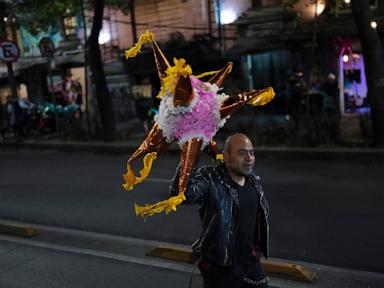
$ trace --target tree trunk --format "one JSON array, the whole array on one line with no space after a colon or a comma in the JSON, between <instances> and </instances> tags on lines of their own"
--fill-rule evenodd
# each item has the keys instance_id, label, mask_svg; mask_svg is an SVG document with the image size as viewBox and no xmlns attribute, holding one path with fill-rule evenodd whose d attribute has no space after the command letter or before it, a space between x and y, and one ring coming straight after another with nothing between
<instances>
[{"instance_id":1,"label":"tree trunk","mask_svg":"<svg viewBox=\"0 0 384 288\"><path fill-rule=\"evenodd\" d=\"M97 99L103 132L103 137L104 141L109 142L114 141L116 137L116 125L115 120L112 100L108 92L106 80L98 40L99 34L102 27L103 20L104 0L94 0L94 11L92 28L90 36L88 40L89 63L92 74L92 78L95 89L95 95Z\"/></svg>"},{"instance_id":2,"label":"tree trunk","mask_svg":"<svg viewBox=\"0 0 384 288\"><path fill-rule=\"evenodd\" d=\"M135 1L133 0L131 0L131 7L130 11L131 21L132 33L133 39L133 43L134 45L137 41L138 40L137 35L136 19L135 12Z\"/></svg>"},{"instance_id":3,"label":"tree trunk","mask_svg":"<svg viewBox=\"0 0 384 288\"><path fill-rule=\"evenodd\" d=\"M371 13L368 0L351 0L351 6L353 15L362 46L362 51L364 59L366 77L368 89L368 99L370 103L375 145L380 147L384 146L384 62L382 58L382 47L376 30L370 26L371 19Z\"/></svg>"}]
</instances>

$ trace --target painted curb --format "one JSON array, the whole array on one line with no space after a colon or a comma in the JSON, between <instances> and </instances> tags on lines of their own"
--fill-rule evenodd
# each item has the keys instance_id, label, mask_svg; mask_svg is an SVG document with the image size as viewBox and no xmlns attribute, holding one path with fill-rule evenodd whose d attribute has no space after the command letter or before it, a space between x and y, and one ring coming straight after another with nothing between
<instances>
[{"instance_id":1,"label":"painted curb","mask_svg":"<svg viewBox=\"0 0 384 288\"><path fill-rule=\"evenodd\" d=\"M315 274L301 265L289 263L273 261L265 260L261 260L262 265L264 270L267 274L269 276L293 280L310 283L314 280ZM194 263L194 258L191 250L189 249L178 248L170 246L160 246L153 249L146 253L147 256L161 258L181 262Z\"/></svg>"},{"instance_id":2,"label":"painted curb","mask_svg":"<svg viewBox=\"0 0 384 288\"><path fill-rule=\"evenodd\" d=\"M283 262L271 261L262 259L261 261L264 271L270 276L287 279L310 283L314 280L315 274L301 265Z\"/></svg>"},{"instance_id":3,"label":"painted curb","mask_svg":"<svg viewBox=\"0 0 384 288\"><path fill-rule=\"evenodd\" d=\"M0 233L11 235L26 237L33 237L39 235L39 232L35 229L31 227L27 226L17 225L10 224L0 223Z\"/></svg>"}]
</instances>

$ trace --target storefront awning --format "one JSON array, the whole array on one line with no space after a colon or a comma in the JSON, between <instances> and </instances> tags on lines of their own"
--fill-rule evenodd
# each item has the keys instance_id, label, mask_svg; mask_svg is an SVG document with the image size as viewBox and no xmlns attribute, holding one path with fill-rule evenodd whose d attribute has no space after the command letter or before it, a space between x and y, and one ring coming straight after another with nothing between
<instances>
[{"instance_id":1,"label":"storefront awning","mask_svg":"<svg viewBox=\"0 0 384 288\"><path fill-rule=\"evenodd\" d=\"M70 65L77 66L84 65L84 54L81 50L80 52L61 55L55 55L54 58L55 65L56 67L64 65ZM20 71L28 68L33 66L47 64L47 58L38 56L40 57L20 58L17 62L13 63L13 68L15 75L18 75ZM4 78L8 77L8 71L6 65L0 65L0 78Z\"/></svg>"}]
</instances>

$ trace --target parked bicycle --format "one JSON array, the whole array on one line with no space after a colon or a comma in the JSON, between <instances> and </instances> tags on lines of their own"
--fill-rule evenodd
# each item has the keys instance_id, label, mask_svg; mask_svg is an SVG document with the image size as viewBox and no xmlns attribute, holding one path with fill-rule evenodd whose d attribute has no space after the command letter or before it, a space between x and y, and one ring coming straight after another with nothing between
<instances>
[{"instance_id":1,"label":"parked bicycle","mask_svg":"<svg viewBox=\"0 0 384 288\"><path fill-rule=\"evenodd\" d=\"M6 106L6 111L0 125L1 136L6 140L12 140L21 141L25 139L39 139L41 136L54 133L58 131L61 137L68 138L74 126L74 124L80 117L81 114L80 105L74 104L63 106L44 101L38 104L26 105L20 105L19 101L9 101ZM55 113L57 116L57 124Z\"/></svg>"}]
</instances>

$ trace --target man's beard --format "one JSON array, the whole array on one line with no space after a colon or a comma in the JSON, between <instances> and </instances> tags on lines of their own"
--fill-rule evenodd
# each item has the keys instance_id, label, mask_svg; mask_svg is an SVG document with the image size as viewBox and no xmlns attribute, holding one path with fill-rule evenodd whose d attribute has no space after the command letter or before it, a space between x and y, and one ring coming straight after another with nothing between
<instances>
[{"instance_id":1,"label":"man's beard","mask_svg":"<svg viewBox=\"0 0 384 288\"><path fill-rule=\"evenodd\" d=\"M248 176L252 173L253 167L248 169L249 168L243 168L243 169L239 167L237 168L235 168L231 169L234 174L241 177L244 176Z\"/></svg>"}]
</instances>

